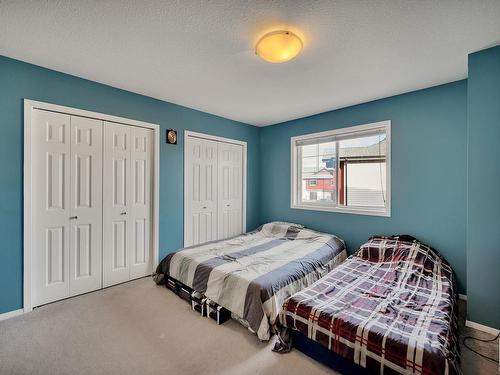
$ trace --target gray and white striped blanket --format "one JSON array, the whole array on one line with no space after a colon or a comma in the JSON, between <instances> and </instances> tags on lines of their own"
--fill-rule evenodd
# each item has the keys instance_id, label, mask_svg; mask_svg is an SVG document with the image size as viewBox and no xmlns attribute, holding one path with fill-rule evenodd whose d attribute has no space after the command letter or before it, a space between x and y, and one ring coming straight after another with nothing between
<instances>
[{"instance_id":1,"label":"gray and white striped blanket","mask_svg":"<svg viewBox=\"0 0 500 375\"><path fill-rule=\"evenodd\" d=\"M222 306L248 323L249 328L256 333L261 340L268 340L276 322L284 301L293 294L307 287L330 272L333 268L345 260L346 254L344 241L335 236L306 229L294 224L277 222L265 224L254 231L230 239L203 244L179 250L166 256L159 265L154 276L155 281L159 284L165 283L165 276L169 276L204 295L211 300Z\"/></svg>"}]
</instances>

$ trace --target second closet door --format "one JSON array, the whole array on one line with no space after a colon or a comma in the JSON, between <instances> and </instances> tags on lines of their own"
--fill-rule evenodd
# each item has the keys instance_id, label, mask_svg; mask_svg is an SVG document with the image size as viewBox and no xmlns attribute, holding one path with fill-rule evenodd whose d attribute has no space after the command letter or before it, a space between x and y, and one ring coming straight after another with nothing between
<instances>
[{"instance_id":1,"label":"second closet door","mask_svg":"<svg viewBox=\"0 0 500 375\"><path fill-rule=\"evenodd\" d=\"M184 197L185 201L184 236L184 246L186 247L215 240L223 239L240 234L244 231L243 224L243 166L244 158L242 145L211 140L195 136L187 136L185 140L185 178Z\"/></svg>"},{"instance_id":2,"label":"second closet door","mask_svg":"<svg viewBox=\"0 0 500 375\"><path fill-rule=\"evenodd\" d=\"M219 142L218 145L218 239L228 238L243 233L242 222L243 169L242 168L243 148L241 145Z\"/></svg>"},{"instance_id":3,"label":"second closet door","mask_svg":"<svg viewBox=\"0 0 500 375\"><path fill-rule=\"evenodd\" d=\"M185 145L186 149L186 154L185 167L186 171L185 180L186 188L185 205L186 209L185 214L185 241L184 246L190 246L218 239L217 224L217 187L218 189L217 174L218 142L194 137L187 137Z\"/></svg>"},{"instance_id":4,"label":"second closet door","mask_svg":"<svg viewBox=\"0 0 500 375\"><path fill-rule=\"evenodd\" d=\"M152 130L105 122L104 131L103 201L103 286L108 286L127 281L133 278L141 277L151 273L151 216L152 134Z\"/></svg>"}]
</instances>

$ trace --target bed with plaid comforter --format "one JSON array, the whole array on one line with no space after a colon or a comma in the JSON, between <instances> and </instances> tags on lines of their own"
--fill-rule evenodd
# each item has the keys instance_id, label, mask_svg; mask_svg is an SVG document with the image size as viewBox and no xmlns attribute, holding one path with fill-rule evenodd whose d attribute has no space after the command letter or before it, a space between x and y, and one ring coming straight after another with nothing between
<instances>
[{"instance_id":1,"label":"bed with plaid comforter","mask_svg":"<svg viewBox=\"0 0 500 375\"><path fill-rule=\"evenodd\" d=\"M272 222L263 225L255 231L232 238L198 245L182 249L166 256L159 265L154 276L156 284L163 284L168 276L196 291L233 313L264 341L269 339L285 299L323 277L347 257L344 242L336 236L307 229L295 224L276 222Z\"/></svg>"},{"instance_id":2,"label":"bed with plaid comforter","mask_svg":"<svg viewBox=\"0 0 500 375\"><path fill-rule=\"evenodd\" d=\"M283 326L297 331L343 357L375 373L423 374L427 375L460 374L458 340L457 295L452 269L444 259L433 249L408 236L395 237L373 237L342 264L316 283L294 295L285 302L279 320ZM276 346L286 346L286 341ZM285 329L283 337L287 337Z\"/></svg>"}]
</instances>

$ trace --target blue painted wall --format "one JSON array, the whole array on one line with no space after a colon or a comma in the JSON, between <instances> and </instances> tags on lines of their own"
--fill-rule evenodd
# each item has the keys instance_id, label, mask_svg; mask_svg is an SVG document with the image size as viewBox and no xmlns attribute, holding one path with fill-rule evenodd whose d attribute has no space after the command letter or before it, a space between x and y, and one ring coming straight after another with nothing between
<instances>
[{"instance_id":1,"label":"blue painted wall","mask_svg":"<svg viewBox=\"0 0 500 375\"><path fill-rule=\"evenodd\" d=\"M500 329L500 262L500 97L500 46L469 55L468 104L468 187L467 264L468 318L475 322Z\"/></svg>"},{"instance_id":2,"label":"blue painted wall","mask_svg":"<svg viewBox=\"0 0 500 375\"><path fill-rule=\"evenodd\" d=\"M260 223L259 200L259 132L258 128L111 87L0 56L0 313L22 308L23 255L22 251L23 189L23 99L26 98L161 124L160 167L160 257L180 247L183 241L183 130L187 129L237 139L248 142L247 229L253 229ZM179 140L177 146L164 144L165 130L170 128L178 130Z\"/></svg>"},{"instance_id":3,"label":"blue painted wall","mask_svg":"<svg viewBox=\"0 0 500 375\"><path fill-rule=\"evenodd\" d=\"M464 80L444 85L367 103L263 128L261 132L261 221L282 220L297 222L318 230L334 233L345 239L349 250L353 251L371 235L404 233L413 235L438 249L456 270L460 293L464 293L466 284L466 258L465 247L466 213L466 128L467 84ZM290 137L298 135L338 128L375 122L383 120L392 120L392 214L391 218L290 209Z\"/></svg>"}]
</instances>

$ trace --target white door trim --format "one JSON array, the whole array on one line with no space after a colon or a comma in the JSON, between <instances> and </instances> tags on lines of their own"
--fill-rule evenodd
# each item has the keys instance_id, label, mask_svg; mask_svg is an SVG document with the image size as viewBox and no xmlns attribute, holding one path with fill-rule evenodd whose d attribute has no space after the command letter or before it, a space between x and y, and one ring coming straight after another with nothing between
<instances>
[{"instance_id":1,"label":"white door trim","mask_svg":"<svg viewBox=\"0 0 500 375\"><path fill-rule=\"evenodd\" d=\"M159 261L159 174L160 126L157 124L149 123L80 109L26 99L24 99L24 158L23 189L24 201L23 247L24 261L23 284L23 308L24 312L28 312L32 310L33 306L32 301L32 266L31 262L32 250L32 193L31 189L32 181L31 150L31 143L32 111L37 109L84 117L122 124L151 129L154 131L154 137L153 200L152 234L153 244L153 254L152 271L153 273Z\"/></svg>"},{"instance_id":2,"label":"white door trim","mask_svg":"<svg viewBox=\"0 0 500 375\"><path fill-rule=\"evenodd\" d=\"M247 142L228 138L211 135L203 133L186 130L184 132L184 141L183 145L184 149L184 156L183 160L184 178L183 183L184 187L183 198L184 203L183 204L184 215L183 228L184 236L183 234L184 247L186 242L186 228L187 226L186 221L187 203L185 198L187 195L187 187L185 183L187 179L187 172L185 163L187 156L186 140L188 136L209 140L234 144L241 145L243 148L243 181L242 216L242 221L243 233L247 232L246 219L247 193Z\"/></svg>"}]
</instances>

